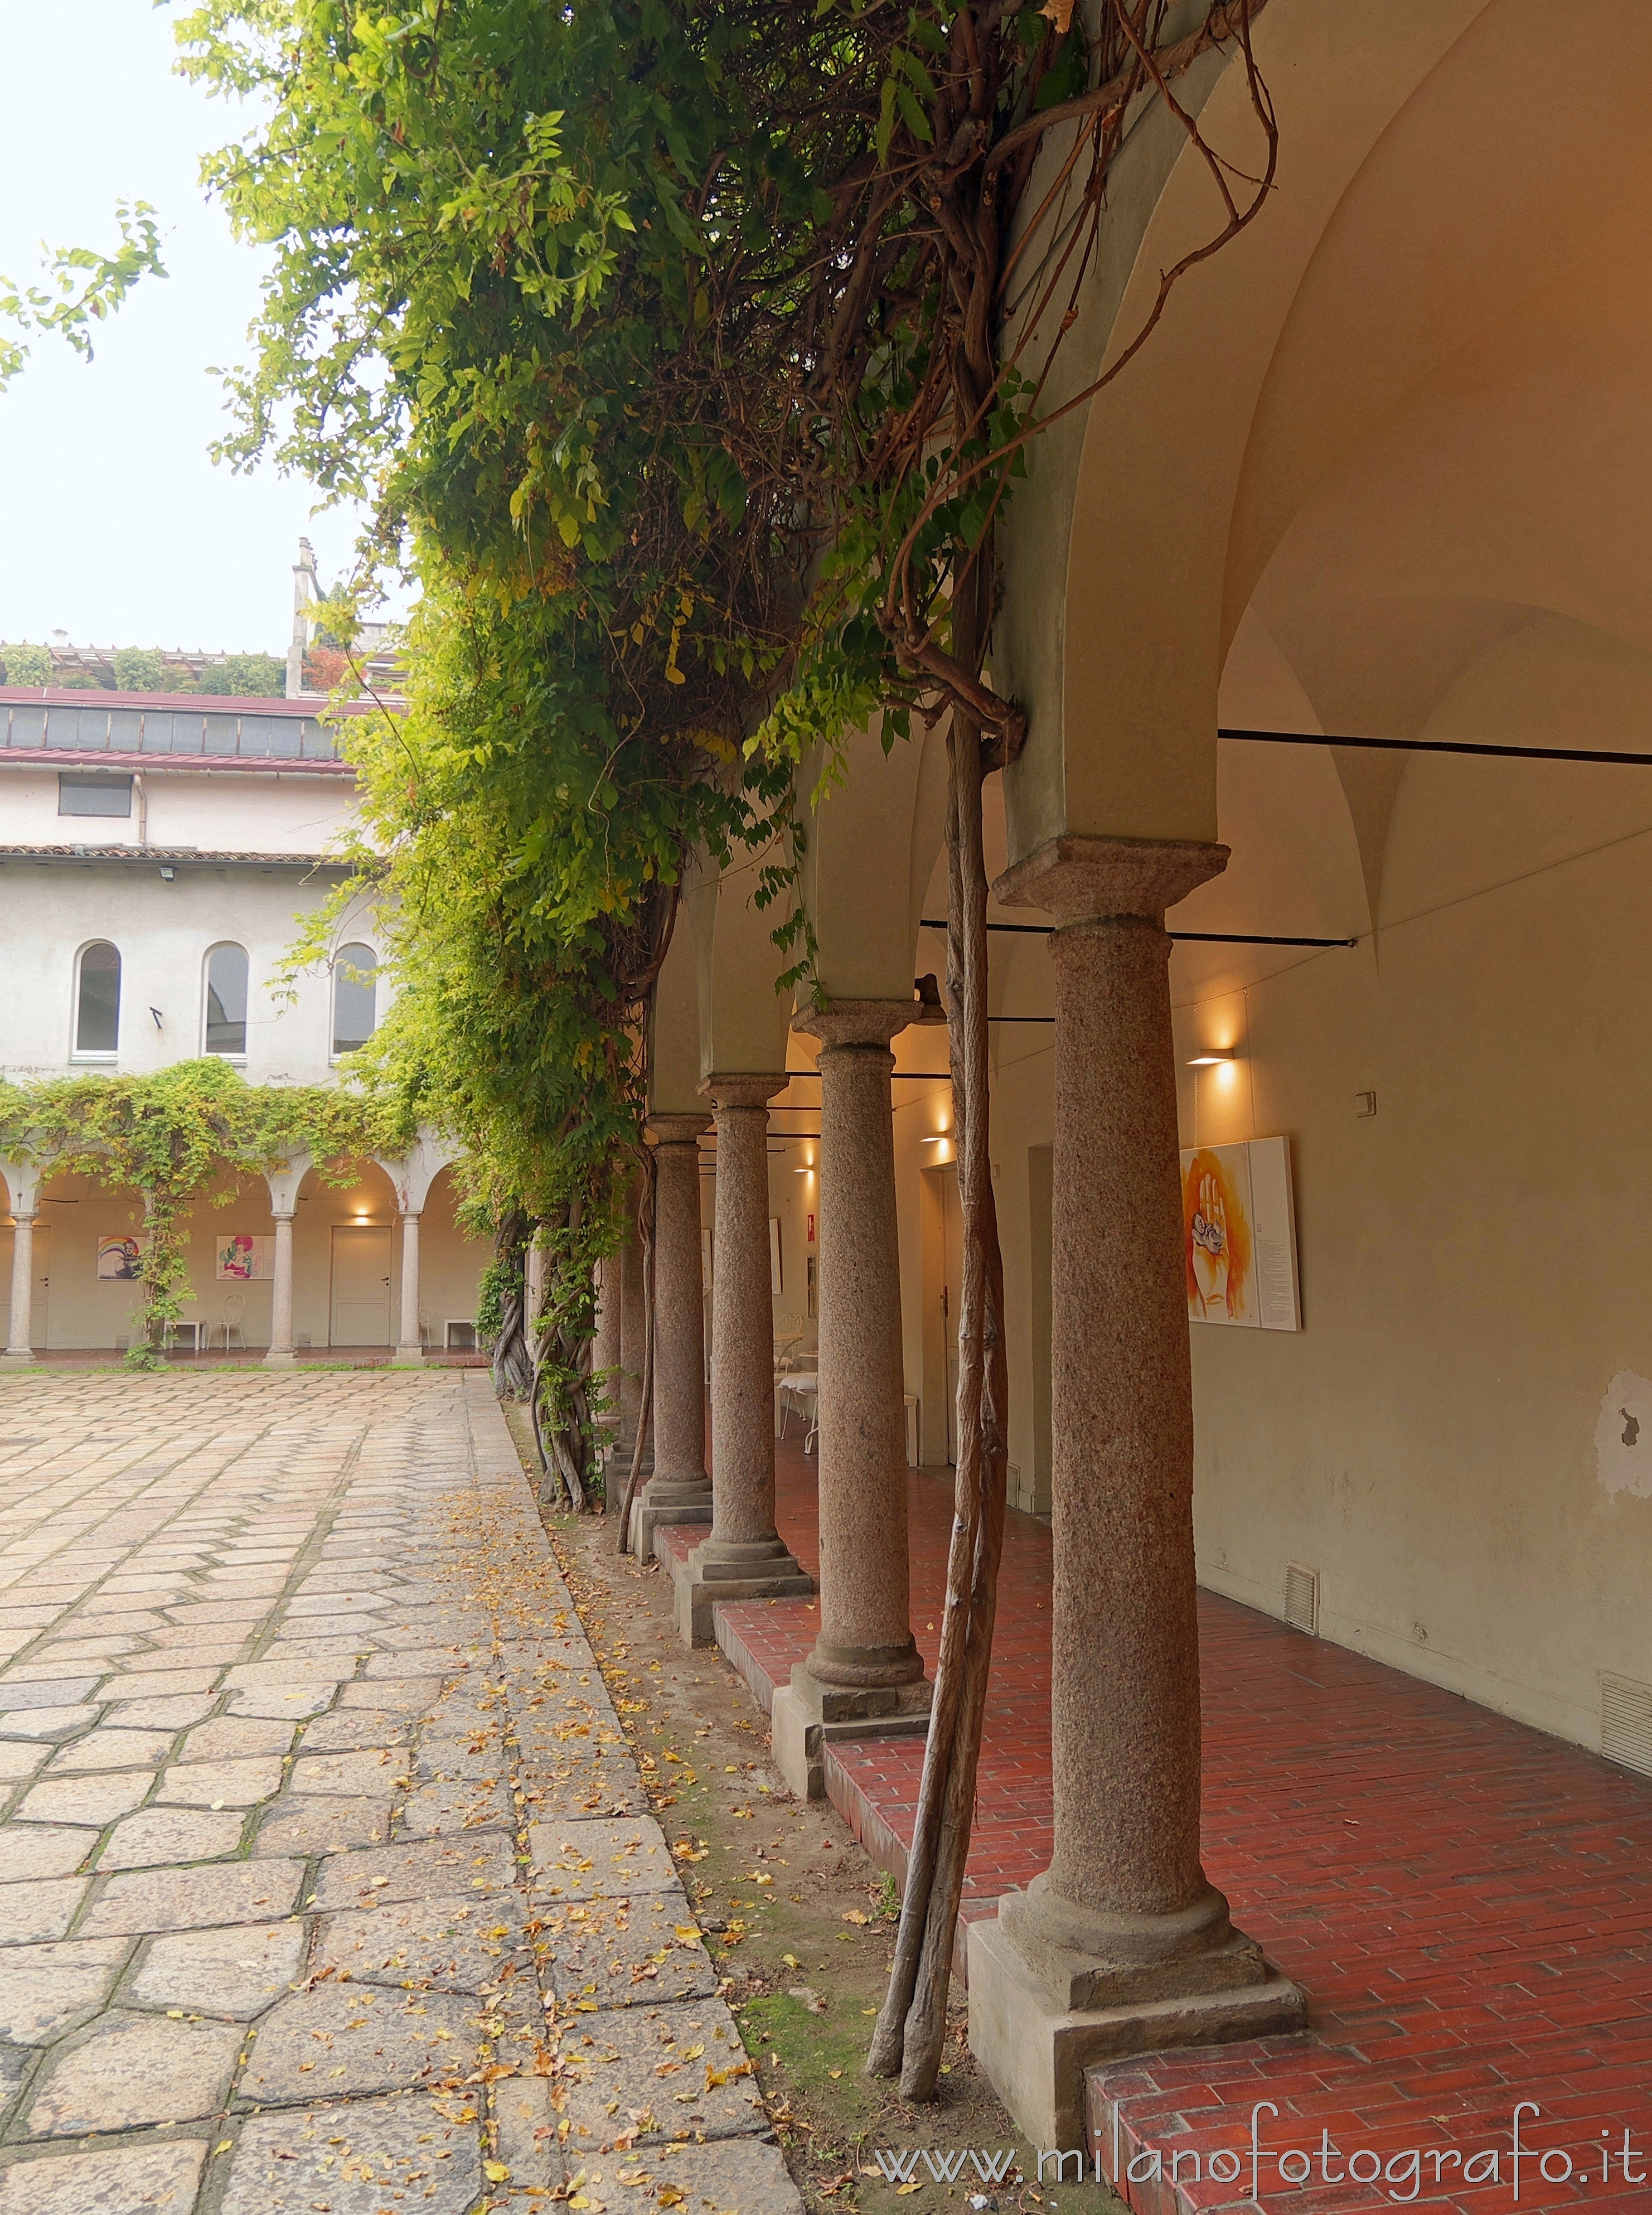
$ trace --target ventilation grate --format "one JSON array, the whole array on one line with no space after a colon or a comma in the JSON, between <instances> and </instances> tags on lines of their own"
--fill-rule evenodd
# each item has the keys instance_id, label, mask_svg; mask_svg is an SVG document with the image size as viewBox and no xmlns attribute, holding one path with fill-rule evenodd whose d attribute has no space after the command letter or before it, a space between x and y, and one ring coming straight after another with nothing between
<instances>
[{"instance_id":1,"label":"ventilation grate","mask_svg":"<svg viewBox=\"0 0 1652 2215\"><path fill-rule=\"evenodd\" d=\"M1652 1776L1652 1685L1602 1672L1601 1684L1601 1752L1606 1758L1644 1776Z\"/></svg>"},{"instance_id":2,"label":"ventilation grate","mask_svg":"<svg viewBox=\"0 0 1652 2215\"><path fill-rule=\"evenodd\" d=\"M1296 1563L1287 1564L1284 1603L1284 1619L1288 1625L1311 1635L1318 1635L1319 1581L1318 1572Z\"/></svg>"}]
</instances>

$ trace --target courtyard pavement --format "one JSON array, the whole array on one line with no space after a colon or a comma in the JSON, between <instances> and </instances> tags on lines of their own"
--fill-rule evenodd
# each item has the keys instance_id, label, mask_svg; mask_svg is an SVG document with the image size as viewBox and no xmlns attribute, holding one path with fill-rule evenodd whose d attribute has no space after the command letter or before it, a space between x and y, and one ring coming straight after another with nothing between
<instances>
[{"instance_id":1,"label":"courtyard pavement","mask_svg":"<svg viewBox=\"0 0 1652 2215\"><path fill-rule=\"evenodd\" d=\"M537 2207L785 2215L801 2210L662 1831L646 1813L634 1762L555 1564L484 1372L169 1371L153 1377L58 1371L0 1378L0 2215L176 2214L459 2215Z\"/></svg>"}]
</instances>

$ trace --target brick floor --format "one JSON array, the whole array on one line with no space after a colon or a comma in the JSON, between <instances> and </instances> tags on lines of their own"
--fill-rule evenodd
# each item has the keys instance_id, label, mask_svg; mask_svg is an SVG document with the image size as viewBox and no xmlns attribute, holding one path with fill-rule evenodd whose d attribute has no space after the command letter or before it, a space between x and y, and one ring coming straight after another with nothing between
<instances>
[{"instance_id":1,"label":"brick floor","mask_svg":"<svg viewBox=\"0 0 1652 2215\"><path fill-rule=\"evenodd\" d=\"M404 2206L445 2215L578 2204L711 2203L750 2215L802 2215L682 1887L484 1375L457 1371L268 1372L193 1364L147 1377L74 1369L0 1376L0 2215L386 2215ZM668 2109L659 2097L659 2051L685 2037L734 2065Z\"/></svg>"},{"instance_id":2,"label":"brick floor","mask_svg":"<svg viewBox=\"0 0 1652 2215\"><path fill-rule=\"evenodd\" d=\"M1312 2156L1308 2177L1267 2156L1257 2171L1261 2200L1296 2215L1347 2215L1408 2201L1465 2210L1652 2207L1652 1782L1419 1681L1206 1593L1200 1611L1205 1720L1204 1863L1242 1924L1308 1993L1312 2027L1306 2037L1154 2056L1097 2073L1092 2108L1104 2169L1111 2164L1113 2102L1117 2101L1123 2194L1147 2215L1251 2206L1249 2131L1252 2103L1272 2101L1281 2114L1262 2119L1264 2148ZM1011 1513L964 1915L979 1914L1047 1863L1049 1847L1048 1532L1031 1519ZM894 1739L837 1746L828 1758L829 1794L884 1864L900 1874L911 1832L922 1746ZM795 1603L742 1604L720 1610L724 1647L759 1689L781 1682L813 1640L814 1611ZM915 1632L933 1660L950 1514L947 1485L909 1473ZM805 1566L817 1567L814 1463L789 1445L780 1454L778 1525ZM1548 2179L1528 2155L1514 2198L1512 2109L1522 2099L1537 2102L1522 2136L1550 2161ZM1336 2149L1365 2175L1367 2149L1394 2172L1369 2184L1343 2177ZM1149 2173L1175 2149L1184 2154L1176 2189Z\"/></svg>"}]
</instances>

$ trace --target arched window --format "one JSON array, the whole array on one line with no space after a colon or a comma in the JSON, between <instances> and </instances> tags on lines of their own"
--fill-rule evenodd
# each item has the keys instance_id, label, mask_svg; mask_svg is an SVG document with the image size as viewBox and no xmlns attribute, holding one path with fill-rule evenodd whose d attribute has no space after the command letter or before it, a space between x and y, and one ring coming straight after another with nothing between
<instances>
[{"instance_id":1,"label":"arched window","mask_svg":"<svg viewBox=\"0 0 1652 2215\"><path fill-rule=\"evenodd\" d=\"M246 1055L248 984L248 957L243 947L227 942L211 948L207 956L205 1046L205 1053L239 1057Z\"/></svg>"},{"instance_id":2,"label":"arched window","mask_svg":"<svg viewBox=\"0 0 1652 2215\"><path fill-rule=\"evenodd\" d=\"M118 1051L121 960L116 947L106 942L96 942L83 948L79 958L76 981L75 1037L76 1056L113 1055Z\"/></svg>"},{"instance_id":3,"label":"arched window","mask_svg":"<svg viewBox=\"0 0 1652 2215\"><path fill-rule=\"evenodd\" d=\"M334 959L333 1052L338 1056L362 1046L373 1034L376 1026L376 957L370 947L353 942L340 948Z\"/></svg>"}]
</instances>

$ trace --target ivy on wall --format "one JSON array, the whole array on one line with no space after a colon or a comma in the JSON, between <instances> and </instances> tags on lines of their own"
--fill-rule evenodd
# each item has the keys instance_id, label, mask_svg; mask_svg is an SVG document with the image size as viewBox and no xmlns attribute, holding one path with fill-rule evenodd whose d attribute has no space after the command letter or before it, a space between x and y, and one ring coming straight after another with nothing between
<instances>
[{"instance_id":1,"label":"ivy on wall","mask_svg":"<svg viewBox=\"0 0 1652 2215\"><path fill-rule=\"evenodd\" d=\"M21 1083L0 1080L0 1156L26 1158L47 1174L85 1175L139 1197L144 1210L144 1240L139 1267L142 1307L125 1364L138 1370L158 1365L170 1325L178 1320L188 1288L184 1229L192 1209L224 1175L272 1173L299 1155L309 1154L324 1181L342 1185L362 1156L400 1153L412 1142L415 1130L400 1104L383 1093L328 1087L256 1087L219 1059L203 1058L147 1076L89 1075Z\"/></svg>"}]
</instances>

